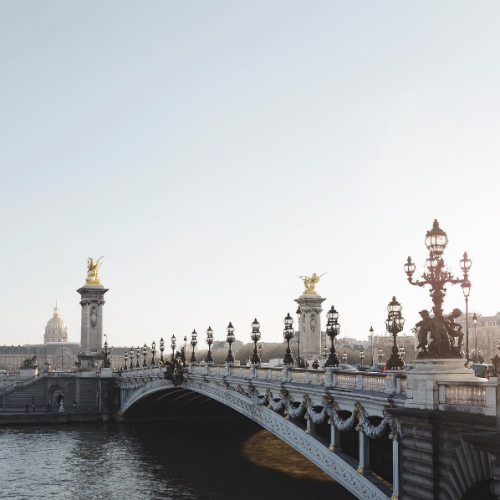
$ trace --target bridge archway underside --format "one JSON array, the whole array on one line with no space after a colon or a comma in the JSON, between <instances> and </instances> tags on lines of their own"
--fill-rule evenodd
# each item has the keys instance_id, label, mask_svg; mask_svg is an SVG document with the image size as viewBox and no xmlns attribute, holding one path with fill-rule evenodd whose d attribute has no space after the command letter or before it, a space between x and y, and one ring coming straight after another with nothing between
<instances>
[{"instance_id":1,"label":"bridge archway underside","mask_svg":"<svg viewBox=\"0 0 500 500\"><path fill-rule=\"evenodd\" d=\"M189 374L182 383L182 388L203 395L229 407L257 423L284 441L318 466L358 498L375 499L398 498L397 485L392 491L389 485L371 473L369 461L369 439L387 438L388 430L393 443L395 462L392 467L398 467L399 422L384 411L384 404L388 406L388 395L360 394L355 398L339 391L330 391L318 388L299 387L299 384L241 379L234 377L213 377L205 375ZM130 408L150 395L162 391L171 391L175 389L172 382L145 374L142 378L138 372L118 381L121 391L121 415L125 414ZM347 432L354 429L359 433L359 461L355 461L340 449L340 432ZM329 442L315 433L315 425L328 424L332 430ZM370 423L370 416L381 416L379 425L375 426ZM347 409L350 416L342 419Z\"/></svg>"}]
</instances>

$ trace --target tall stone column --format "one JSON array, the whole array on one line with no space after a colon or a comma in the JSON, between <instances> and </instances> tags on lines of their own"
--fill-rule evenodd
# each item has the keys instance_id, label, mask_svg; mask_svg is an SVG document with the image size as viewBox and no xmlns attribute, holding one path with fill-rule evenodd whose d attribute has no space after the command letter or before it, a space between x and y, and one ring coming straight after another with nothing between
<instances>
[{"instance_id":1,"label":"tall stone column","mask_svg":"<svg viewBox=\"0 0 500 500\"><path fill-rule=\"evenodd\" d=\"M102 347L103 333L103 305L105 304L104 295L108 290L101 285L86 285L76 291L81 295L80 305L82 306L81 325L81 348L82 352L88 352L99 353Z\"/></svg>"},{"instance_id":2,"label":"tall stone column","mask_svg":"<svg viewBox=\"0 0 500 500\"><path fill-rule=\"evenodd\" d=\"M86 284L76 291L81 295L80 305L82 306L81 325L81 351L79 355L80 371L94 371L103 357L101 352L103 337L103 307L105 303L104 296L108 290L101 285L98 274L99 260L96 262L89 258Z\"/></svg>"},{"instance_id":3,"label":"tall stone column","mask_svg":"<svg viewBox=\"0 0 500 500\"><path fill-rule=\"evenodd\" d=\"M299 328L301 356L306 357L310 361L321 355L321 321L322 303L325 299L318 295L305 294L294 300L300 305L302 312Z\"/></svg>"}]
</instances>

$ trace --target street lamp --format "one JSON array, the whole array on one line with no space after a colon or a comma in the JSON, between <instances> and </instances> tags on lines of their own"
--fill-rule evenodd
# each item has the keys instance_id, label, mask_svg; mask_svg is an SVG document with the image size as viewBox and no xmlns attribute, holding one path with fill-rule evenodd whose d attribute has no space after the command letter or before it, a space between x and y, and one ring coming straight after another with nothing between
<instances>
[{"instance_id":1,"label":"street lamp","mask_svg":"<svg viewBox=\"0 0 500 500\"><path fill-rule=\"evenodd\" d=\"M143 349L143 366L144 368L148 365L146 363L147 351L147 346L148 345L144 344Z\"/></svg>"},{"instance_id":2,"label":"street lamp","mask_svg":"<svg viewBox=\"0 0 500 500\"><path fill-rule=\"evenodd\" d=\"M175 335L172 335L171 340L171 344L172 354L171 361L174 362L175 358L176 339Z\"/></svg>"},{"instance_id":3,"label":"street lamp","mask_svg":"<svg viewBox=\"0 0 500 500\"><path fill-rule=\"evenodd\" d=\"M476 314L474 311L473 318L474 331L475 339L475 362L478 363L478 346L477 327L478 319Z\"/></svg>"},{"instance_id":4,"label":"street lamp","mask_svg":"<svg viewBox=\"0 0 500 500\"><path fill-rule=\"evenodd\" d=\"M152 366L155 366L155 359L156 347L156 343L154 340L152 343Z\"/></svg>"},{"instance_id":5,"label":"street lamp","mask_svg":"<svg viewBox=\"0 0 500 500\"><path fill-rule=\"evenodd\" d=\"M140 353L140 349L139 345L136 349L136 360L137 358L136 364L136 368L140 368L139 359Z\"/></svg>"},{"instance_id":6,"label":"street lamp","mask_svg":"<svg viewBox=\"0 0 500 500\"><path fill-rule=\"evenodd\" d=\"M461 285L463 293L465 299L466 309L466 359L468 363L470 361L469 348L469 330L468 307L468 302L470 293L470 289L471 285L468 277L468 273L473 262L468 258L467 252L464 252L463 259L460 260L460 265L461 269L464 274L464 279Z\"/></svg>"},{"instance_id":7,"label":"street lamp","mask_svg":"<svg viewBox=\"0 0 500 500\"><path fill-rule=\"evenodd\" d=\"M133 360L134 354L134 350L132 347L130 350L130 369L133 370L134 368L134 364Z\"/></svg>"},{"instance_id":8,"label":"street lamp","mask_svg":"<svg viewBox=\"0 0 500 500\"><path fill-rule=\"evenodd\" d=\"M454 284L461 284L464 294L470 293L470 283L468 279L468 271L471 265L470 259L464 253L464 259L461 260L461 267L464 273L464 279L455 278L445 265L442 255L448 243L447 234L439 227L439 223L435 219L432 229L427 232L425 243L429 251L429 257L426 261L427 272L422 273L423 281L412 280L416 267L409 256L404 268L410 284L421 287L427 285L431 286L430 294L434 305L433 309L434 317L426 319L426 327L424 331L426 338L429 331L432 331L433 339L427 351L427 338L424 342L421 338L422 351L419 355L420 358L426 358L461 357L461 340L459 336L458 346L451 345L449 334L449 322L443 316L442 307L447 283Z\"/></svg>"},{"instance_id":9,"label":"street lamp","mask_svg":"<svg viewBox=\"0 0 500 500\"><path fill-rule=\"evenodd\" d=\"M211 346L213 342L213 331L209 325L209 327L206 333L207 337L208 351L206 361L208 363L213 363L213 356L211 350Z\"/></svg>"},{"instance_id":10,"label":"street lamp","mask_svg":"<svg viewBox=\"0 0 500 500\"><path fill-rule=\"evenodd\" d=\"M298 323L297 336L297 358L296 362L298 368L305 368L304 361L300 354L300 342L301 344L300 336L301 320L302 314L302 310L300 306L299 306L296 312L297 316Z\"/></svg>"},{"instance_id":11,"label":"street lamp","mask_svg":"<svg viewBox=\"0 0 500 500\"><path fill-rule=\"evenodd\" d=\"M342 356L343 358L343 363L346 364L347 360L347 354L345 351Z\"/></svg>"},{"instance_id":12,"label":"street lamp","mask_svg":"<svg viewBox=\"0 0 500 500\"><path fill-rule=\"evenodd\" d=\"M124 356L124 369L125 371L129 368L127 366L128 358L128 353L129 352L125 351Z\"/></svg>"},{"instance_id":13,"label":"street lamp","mask_svg":"<svg viewBox=\"0 0 500 500\"><path fill-rule=\"evenodd\" d=\"M403 369L404 366L404 362L399 355L399 349L397 343L397 334L403 330L405 321L401 313L402 307L397 301L394 296L388 307L388 318L386 321L386 330L393 335L394 343L392 349L392 353L387 363L387 370Z\"/></svg>"},{"instance_id":14,"label":"street lamp","mask_svg":"<svg viewBox=\"0 0 500 500\"><path fill-rule=\"evenodd\" d=\"M260 364L261 360L261 359L258 354L257 347L257 342L261 339L260 324L255 317L253 324L252 322L251 326L252 328L251 338L254 343L254 347L253 354L251 358L251 364Z\"/></svg>"},{"instance_id":15,"label":"street lamp","mask_svg":"<svg viewBox=\"0 0 500 500\"><path fill-rule=\"evenodd\" d=\"M335 351L334 342L334 338L339 334L340 330L340 325L338 322L339 313L335 309L332 304L331 308L327 314L327 323L326 334L330 337L331 343L330 350L328 358L325 363L324 367L339 367L339 360L337 355Z\"/></svg>"},{"instance_id":16,"label":"street lamp","mask_svg":"<svg viewBox=\"0 0 500 500\"><path fill-rule=\"evenodd\" d=\"M379 347L378 352L379 363L382 363L383 350L384 349L380 348Z\"/></svg>"},{"instance_id":17,"label":"street lamp","mask_svg":"<svg viewBox=\"0 0 500 500\"><path fill-rule=\"evenodd\" d=\"M373 343L373 339L374 331L372 326L371 326L369 331L370 333L369 338L370 336L371 346L371 364L374 365L374 358Z\"/></svg>"},{"instance_id":18,"label":"street lamp","mask_svg":"<svg viewBox=\"0 0 500 500\"><path fill-rule=\"evenodd\" d=\"M287 347L285 357L283 361L285 365L294 365L294 360L291 352L290 345L290 341L294 336L293 324L293 320L289 313L288 313L284 320L284 324L285 326L283 332L283 336L287 342Z\"/></svg>"},{"instance_id":19,"label":"street lamp","mask_svg":"<svg viewBox=\"0 0 500 500\"><path fill-rule=\"evenodd\" d=\"M196 330L193 330L191 339L192 353L190 360L191 363L195 363L196 361L195 348L197 344L197 334Z\"/></svg>"},{"instance_id":20,"label":"street lamp","mask_svg":"<svg viewBox=\"0 0 500 500\"><path fill-rule=\"evenodd\" d=\"M187 343L187 336L185 336L183 345L181 349L181 358L183 366L183 367L187 366Z\"/></svg>"},{"instance_id":21,"label":"street lamp","mask_svg":"<svg viewBox=\"0 0 500 500\"><path fill-rule=\"evenodd\" d=\"M232 344L235 340L234 332L234 328L231 322L229 322L229 324L227 328L227 336L226 340L229 346L228 348L228 352L226 360L226 363L230 364L234 363L235 360L232 351L232 347L231 349Z\"/></svg>"},{"instance_id":22,"label":"street lamp","mask_svg":"<svg viewBox=\"0 0 500 500\"><path fill-rule=\"evenodd\" d=\"M161 354L160 361L160 365L162 365L164 364L163 351L164 353L165 343L163 338L161 338L160 341L160 350Z\"/></svg>"}]
</instances>

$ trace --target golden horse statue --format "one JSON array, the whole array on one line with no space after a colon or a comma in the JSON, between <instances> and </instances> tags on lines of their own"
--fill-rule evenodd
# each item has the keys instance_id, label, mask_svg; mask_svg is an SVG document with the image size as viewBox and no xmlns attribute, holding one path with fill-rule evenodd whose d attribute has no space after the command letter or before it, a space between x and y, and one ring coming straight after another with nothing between
<instances>
[{"instance_id":1,"label":"golden horse statue","mask_svg":"<svg viewBox=\"0 0 500 500\"><path fill-rule=\"evenodd\" d=\"M305 288L304 295L317 295L317 292L315 290L315 286L319 281L320 279L325 273L319 276L315 273L310 277L306 276L299 276L299 278L303 280Z\"/></svg>"},{"instance_id":2,"label":"golden horse statue","mask_svg":"<svg viewBox=\"0 0 500 500\"><path fill-rule=\"evenodd\" d=\"M99 279L98 270L102 264L100 262L103 257L102 255L100 258L95 261L91 258L88 258L87 265L87 275L86 284L95 285L99 285L101 284Z\"/></svg>"}]
</instances>

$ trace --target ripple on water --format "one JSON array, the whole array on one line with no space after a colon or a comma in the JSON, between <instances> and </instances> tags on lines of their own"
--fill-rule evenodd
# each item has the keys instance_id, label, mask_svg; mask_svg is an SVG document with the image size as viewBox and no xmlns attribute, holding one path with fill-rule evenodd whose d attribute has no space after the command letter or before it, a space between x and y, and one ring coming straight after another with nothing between
<instances>
[{"instance_id":1,"label":"ripple on water","mask_svg":"<svg viewBox=\"0 0 500 500\"><path fill-rule=\"evenodd\" d=\"M240 500L255 500L254 485L258 485L260 500L278 500L282 498L353 498L343 488L299 454L268 432L248 421L210 422L166 422L135 424L93 424L63 427L31 427L7 428L0 431L0 498L20 500L38 498L82 500L95 499L127 499L218 500L235 496Z\"/></svg>"}]
</instances>

